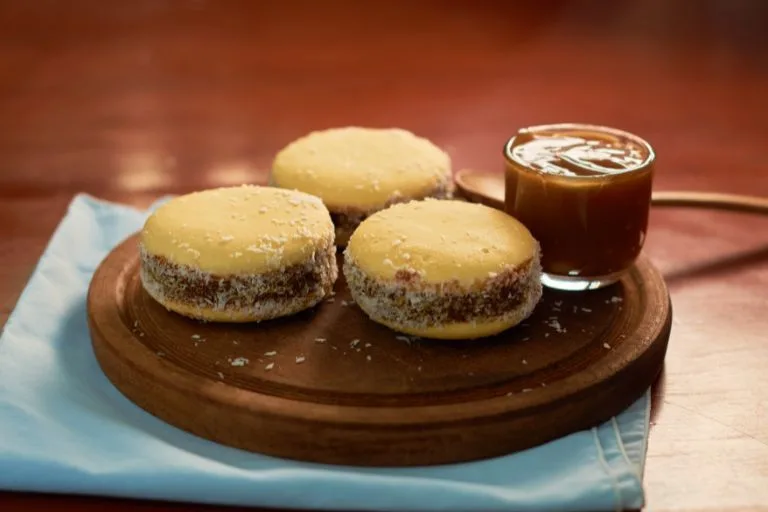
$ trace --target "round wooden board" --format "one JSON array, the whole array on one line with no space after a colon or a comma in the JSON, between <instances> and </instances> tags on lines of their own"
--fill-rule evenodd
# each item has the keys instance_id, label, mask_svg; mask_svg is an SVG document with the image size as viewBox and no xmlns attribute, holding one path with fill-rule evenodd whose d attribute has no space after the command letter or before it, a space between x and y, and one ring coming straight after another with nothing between
<instances>
[{"instance_id":1,"label":"round wooden board","mask_svg":"<svg viewBox=\"0 0 768 512\"><path fill-rule=\"evenodd\" d=\"M531 319L496 337L481 341L445 342L409 339L370 321L351 300L342 277L338 280L335 297L308 311L287 319L244 325L201 323L170 312L146 295L139 280L137 241L135 235L116 248L97 269L88 292L88 315L95 354L106 375L123 394L150 413L182 429L223 444L279 457L335 464L397 466L449 463L492 457L528 448L607 420L635 401L652 383L663 365L671 323L671 307L665 283L655 268L643 256L619 284L602 290L576 293L547 290Z\"/></svg>"}]
</instances>

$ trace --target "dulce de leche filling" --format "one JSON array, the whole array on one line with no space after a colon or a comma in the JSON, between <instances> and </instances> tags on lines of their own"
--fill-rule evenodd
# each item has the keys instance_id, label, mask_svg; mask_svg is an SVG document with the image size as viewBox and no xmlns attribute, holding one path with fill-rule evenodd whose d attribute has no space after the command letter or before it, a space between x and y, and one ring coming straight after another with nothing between
<instances>
[{"instance_id":1,"label":"dulce de leche filling","mask_svg":"<svg viewBox=\"0 0 768 512\"><path fill-rule=\"evenodd\" d=\"M330 245L326 250L316 251L310 260L265 273L245 275L216 275L187 266L174 263L162 256L152 255L141 249L141 279L146 290L163 304L179 304L193 310L211 310L215 312L230 312L237 315L262 320L286 315L315 304L331 291L338 274L334 246Z\"/></svg>"},{"instance_id":2,"label":"dulce de leche filling","mask_svg":"<svg viewBox=\"0 0 768 512\"><path fill-rule=\"evenodd\" d=\"M345 275L358 304L377 320L397 325L411 327L429 327L460 322L487 321L513 314L522 306L533 307L540 297L541 289L538 259L534 257L518 267L502 272L487 279L473 289L466 289L454 282L432 285L422 283L415 272L399 271L393 280L383 280L369 275L362 271L350 257L345 259Z\"/></svg>"}]
</instances>

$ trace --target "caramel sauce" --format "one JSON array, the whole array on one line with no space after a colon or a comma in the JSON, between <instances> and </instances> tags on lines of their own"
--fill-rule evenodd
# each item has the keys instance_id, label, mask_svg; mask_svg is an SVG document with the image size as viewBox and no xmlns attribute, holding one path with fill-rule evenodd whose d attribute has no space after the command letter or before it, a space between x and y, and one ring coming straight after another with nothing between
<instances>
[{"instance_id":1,"label":"caramel sauce","mask_svg":"<svg viewBox=\"0 0 768 512\"><path fill-rule=\"evenodd\" d=\"M608 128L585 125L555 125L522 129L507 145L505 153L507 161L506 184L506 211L526 225L542 246L542 264L545 272L555 275L590 278L602 277L620 272L631 266L642 249L647 226L652 184L654 154L649 145L631 134Z\"/></svg>"},{"instance_id":2,"label":"caramel sauce","mask_svg":"<svg viewBox=\"0 0 768 512\"><path fill-rule=\"evenodd\" d=\"M625 171L639 167L647 157L636 143L628 140L621 140L614 136L574 132L532 132L528 130L521 130L516 137L512 150L513 158L532 168L549 174L568 176L591 176Z\"/></svg>"}]
</instances>

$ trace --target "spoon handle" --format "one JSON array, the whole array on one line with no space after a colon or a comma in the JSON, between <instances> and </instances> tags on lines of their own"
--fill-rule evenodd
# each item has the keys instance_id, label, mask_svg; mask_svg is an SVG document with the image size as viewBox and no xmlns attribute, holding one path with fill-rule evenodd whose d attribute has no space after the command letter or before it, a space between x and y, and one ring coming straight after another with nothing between
<instances>
[{"instance_id":1,"label":"spoon handle","mask_svg":"<svg viewBox=\"0 0 768 512\"><path fill-rule=\"evenodd\" d=\"M689 191L653 191L651 203L654 207L688 207L717 209L748 213L768 214L768 197L750 196L725 193ZM504 209L504 180L503 175L479 172L469 169L458 171L455 180L459 193L470 201L484 204L499 209Z\"/></svg>"},{"instance_id":2,"label":"spoon handle","mask_svg":"<svg viewBox=\"0 0 768 512\"><path fill-rule=\"evenodd\" d=\"M749 213L768 214L768 198L733 194L685 191L654 191L651 202L652 206L685 207L712 208Z\"/></svg>"}]
</instances>

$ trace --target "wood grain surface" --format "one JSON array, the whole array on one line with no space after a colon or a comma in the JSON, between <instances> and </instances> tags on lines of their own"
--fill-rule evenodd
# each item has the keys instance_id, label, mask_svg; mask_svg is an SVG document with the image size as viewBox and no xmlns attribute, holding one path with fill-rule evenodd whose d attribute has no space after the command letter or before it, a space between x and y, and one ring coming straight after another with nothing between
<instances>
[{"instance_id":1,"label":"wood grain surface","mask_svg":"<svg viewBox=\"0 0 768 512\"><path fill-rule=\"evenodd\" d=\"M419 132L448 149L457 168L502 169L501 145L518 126L564 121L594 122L621 127L647 138L656 148L659 162L656 189L768 195L765 145L768 79L768 3L761 0L702 1L630 0L623 2L548 0L533 2L472 1L368 2L149 0L125 2L22 0L0 2L0 320L6 320L73 193L82 192L143 207L163 193L263 179L276 148L312 129L343 124L396 125ZM758 510L768 504L768 350L766 339L768 295L768 225L763 217L716 211L667 208L652 211L647 253L666 278L676 312L664 373L654 389L654 413L645 479L649 510ZM143 502L0 493L1 510L205 510L209 508Z\"/></svg>"},{"instance_id":2,"label":"wood grain surface","mask_svg":"<svg viewBox=\"0 0 768 512\"><path fill-rule=\"evenodd\" d=\"M341 272L342 256L339 252L340 279L336 282L334 295L315 307L292 316L258 324L228 324L194 321L169 311L146 294L139 277L138 235L120 244L97 268L88 292L88 320L95 354L105 374L127 397L152 414L180 428L216 442L268 455L313 462L362 466L412 466L462 462L503 455L528 448L607 421L643 396L662 370L672 319L668 290L660 274L644 256L616 285L590 293L577 294L546 289L533 314L517 327L485 339L448 342L412 339L371 321L353 301Z\"/></svg>"}]
</instances>

